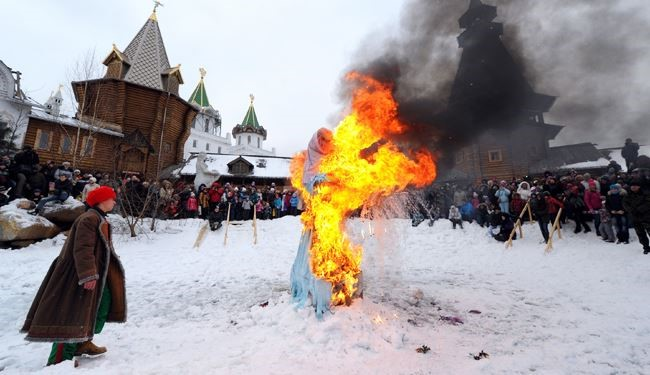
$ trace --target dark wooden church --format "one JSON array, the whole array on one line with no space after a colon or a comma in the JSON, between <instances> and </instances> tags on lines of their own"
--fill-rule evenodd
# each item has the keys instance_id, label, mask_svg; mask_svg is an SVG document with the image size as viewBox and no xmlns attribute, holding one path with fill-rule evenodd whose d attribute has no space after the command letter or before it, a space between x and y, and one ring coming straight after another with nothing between
<instances>
[{"instance_id":1,"label":"dark wooden church","mask_svg":"<svg viewBox=\"0 0 650 375\"><path fill-rule=\"evenodd\" d=\"M459 48L463 49L458 69L449 99L448 110L454 120L473 133L480 134L473 143L457 150L453 158L451 175L459 179L474 180L482 177L504 179L523 176L543 169L544 162L549 159L549 141L555 138L563 127L545 123L544 115L553 105L555 97L537 93L526 79L521 68L515 61L502 42L503 25L492 21L497 17L497 7L484 4L479 0L471 0L469 8L459 19L459 25L464 31L457 37Z\"/></svg>"},{"instance_id":2,"label":"dark wooden church","mask_svg":"<svg viewBox=\"0 0 650 375\"><path fill-rule=\"evenodd\" d=\"M155 178L166 168L182 162L184 144L189 135L192 122L197 113L196 109L178 95L179 85L183 83L179 65L170 66L154 9L153 13L123 52L114 45L103 63L107 68L105 77L72 83L75 98L78 103L75 118L68 118L34 111L30 118L24 144L32 144L43 160L66 161L73 162L75 167L86 170L98 170L114 174L136 173L149 178Z\"/></svg>"}]
</instances>

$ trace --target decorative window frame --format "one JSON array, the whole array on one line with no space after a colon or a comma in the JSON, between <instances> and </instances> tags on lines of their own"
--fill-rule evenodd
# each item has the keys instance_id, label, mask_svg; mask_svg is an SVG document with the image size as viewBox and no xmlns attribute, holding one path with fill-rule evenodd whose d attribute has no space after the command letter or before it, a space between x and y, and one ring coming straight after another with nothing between
<instances>
[{"instance_id":1,"label":"decorative window frame","mask_svg":"<svg viewBox=\"0 0 650 375\"><path fill-rule=\"evenodd\" d=\"M487 152L488 160L489 163L496 163L503 162L503 153L501 149L493 149L495 150L490 150ZM493 159L493 156L497 156L495 157Z\"/></svg>"},{"instance_id":2,"label":"decorative window frame","mask_svg":"<svg viewBox=\"0 0 650 375\"><path fill-rule=\"evenodd\" d=\"M53 134L52 130L37 129L36 134L35 140L33 148L36 150L43 150L48 151L51 149ZM48 134L47 147L41 147L41 138L43 134Z\"/></svg>"},{"instance_id":3,"label":"decorative window frame","mask_svg":"<svg viewBox=\"0 0 650 375\"><path fill-rule=\"evenodd\" d=\"M96 146L97 140L95 137L91 136L84 136L82 139L82 143L80 152L80 156L83 157L93 157ZM92 141L92 145L90 150L88 153L87 148L87 144L89 140Z\"/></svg>"},{"instance_id":4,"label":"decorative window frame","mask_svg":"<svg viewBox=\"0 0 650 375\"><path fill-rule=\"evenodd\" d=\"M62 154L72 154L74 151L74 146L76 138L76 136L70 136L64 133L62 133L61 135L60 133L59 148L59 153ZM70 146L67 152L64 149L64 142L66 138L70 140Z\"/></svg>"}]
</instances>

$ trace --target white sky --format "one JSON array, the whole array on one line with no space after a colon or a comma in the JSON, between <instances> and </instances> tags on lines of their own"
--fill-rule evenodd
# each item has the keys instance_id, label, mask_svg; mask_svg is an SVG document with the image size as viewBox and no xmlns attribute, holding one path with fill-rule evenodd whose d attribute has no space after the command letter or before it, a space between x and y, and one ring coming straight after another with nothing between
<instances>
[{"instance_id":1,"label":"white sky","mask_svg":"<svg viewBox=\"0 0 650 375\"><path fill-rule=\"evenodd\" d=\"M368 0L346 0L310 1L284 0L213 1L195 0L190 1L168 0L157 10L159 24L171 66L180 63L185 84L181 86L180 95L187 100L199 79L199 67L204 67L208 73L205 80L210 103L222 113L224 134L243 119L248 106L250 92L256 96L255 106L260 122L269 131L265 148L276 147L279 155L290 155L304 148L314 131L327 123L339 109L336 99L336 90L341 76L363 38L372 32L398 23L403 0L378 1ZM99 63L110 51L113 42L123 51L151 14L154 2L146 0L69 0L61 1L41 0L15 1L2 4L4 35L0 44L0 57L9 67L23 72L22 89L30 96L43 104L59 84L70 85L66 81L67 71L89 50L94 49Z\"/></svg>"}]
</instances>

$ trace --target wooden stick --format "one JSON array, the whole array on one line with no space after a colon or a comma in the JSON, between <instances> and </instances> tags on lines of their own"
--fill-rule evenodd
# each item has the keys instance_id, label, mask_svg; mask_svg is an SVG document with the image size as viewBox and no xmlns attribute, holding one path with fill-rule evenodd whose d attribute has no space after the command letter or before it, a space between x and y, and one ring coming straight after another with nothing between
<instances>
[{"instance_id":1,"label":"wooden stick","mask_svg":"<svg viewBox=\"0 0 650 375\"><path fill-rule=\"evenodd\" d=\"M532 223L534 223L532 212L531 206L528 203L528 207L529 221ZM529 201L527 202L530 202L530 198Z\"/></svg>"},{"instance_id":2,"label":"wooden stick","mask_svg":"<svg viewBox=\"0 0 650 375\"><path fill-rule=\"evenodd\" d=\"M225 232L224 241L224 245L226 245L228 236L228 230L230 219L230 212L231 204L229 201L228 205L227 220L227 222Z\"/></svg>"},{"instance_id":3,"label":"wooden stick","mask_svg":"<svg viewBox=\"0 0 650 375\"><path fill-rule=\"evenodd\" d=\"M254 244L257 244L257 234L256 217L256 210L257 212L255 205L253 208L254 212L253 221L253 228L254 240Z\"/></svg>"},{"instance_id":4,"label":"wooden stick","mask_svg":"<svg viewBox=\"0 0 650 375\"><path fill-rule=\"evenodd\" d=\"M563 239L562 238L560 223L560 217L562 213L563 208L560 208L557 215L556 220L556 224L555 224L559 239Z\"/></svg>"},{"instance_id":5,"label":"wooden stick","mask_svg":"<svg viewBox=\"0 0 650 375\"><path fill-rule=\"evenodd\" d=\"M205 223L200 229L193 247L195 248L199 248L205 237L207 233L207 230L209 226L209 222L207 223Z\"/></svg>"},{"instance_id":6,"label":"wooden stick","mask_svg":"<svg viewBox=\"0 0 650 375\"><path fill-rule=\"evenodd\" d=\"M529 200L526 205L522 211L521 212L510 234L509 238L506 242L506 248L508 248L512 247L512 240L515 234L518 227L519 227L520 231L520 235L522 235L521 225L521 221L526 211L529 207Z\"/></svg>"}]
</instances>

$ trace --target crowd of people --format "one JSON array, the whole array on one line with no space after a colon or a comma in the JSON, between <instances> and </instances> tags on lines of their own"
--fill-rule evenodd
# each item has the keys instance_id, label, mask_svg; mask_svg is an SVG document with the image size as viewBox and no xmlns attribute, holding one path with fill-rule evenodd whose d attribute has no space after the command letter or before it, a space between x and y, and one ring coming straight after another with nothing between
<instances>
[{"instance_id":1,"label":"crowd of people","mask_svg":"<svg viewBox=\"0 0 650 375\"><path fill-rule=\"evenodd\" d=\"M127 214L163 218L201 218L210 220L213 228L218 229L222 220L250 220L254 217L263 220L279 218L288 215L300 215L303 203L296 191L285 188L276 187L275 182L260 188L253 183L238 185L216 181L209 186L202 185L198 187L180 180L173 183L169 180L155 181L144 181L136 175L112 178L110 174L97 171L83 173L78 169L73 169L69 161L57 166L51 161L41 165L38 154L28 145L12 157L4 156L0 162L0 207L17 197L33 200L37 207L29 213L39 214L48 202L64 202L70 196L85 203L89 192L101 186L109 186L118 193L117 211Z\"/></svg>"},{"instance_id":2,"label":"crowd of people","mask_svg":"<svg viewBox=\"0 0 650 375\"><path fill-rule=\"evenodd\" d=\"M547 172L542 176L500 181L485 179L479 183L462 186L447 184L437 185L428 190L426 202L413 214L413 224L417 225L428 217L430 225L438 218L449 218L454 228L463 226L463 222L475 223L486 228L496 240L507 241L520 215L524 222L532 217L538 224L544 240L548 242L549 230L560 212L559 221L564 226L569 221L575 222L574 233L593 232L607 242L626 244L630 242L629 229L634 228L646 254L650 251L647 233L650 233L650 176L646 168L637 168L628 173L613 161L607 174L594 178L589 173L579 174L574 171L561 175ZM168 219L181 218L200 218L209 220L211 229L217 230L224 220L250 220L254 217L261 220L275 219L288 215L299 215L303 209L303 202L298 193L290 189L277 187L274 183L260 187L252 183L238 186L217 181L196 187L191 183L181 181L143 181L136 175L112 178L110 174L97 171L83 173L66 162L58 166L51 161L41 164L38 154L28 145L12 157L5 155L0 161L0 206L16 198L26 198L34 201L36 208L30 213L39 214L47 202L63 202L70 196L85 203L88 193L101 186L109 186L117 192L117 211L126 214ZM638 158L638 145L625 155ZM630 168L634 167L635 160L626 160Z\"/></svg>"},{"instance_id":3,"label":"crowd of people","mask_svg":"<svg viewBox=\"0 0 650 375\"><path fill-rule=\"evenodd\" d=\"M430 225L438 218L446 217L451 221L454 229L458 226L462 228L464 222L475 223L486 228L496 240L507 241L513 231L517 220L526 221L532 219L537 222L545 242L549 240L549 227L558 219L559 225L565 225L570 221L574 222L573 230L576 234L593 232L608 243L630 244L629 230L634 227L645 254L650 252L648 236L650 232L650 174L647 169L638 168L629 173L611 168L607 174L594 178L589 173L579 174L575 170L560 176L547 171L543 176L500 181L484 179L480 183L463 186L444 184L433 188L428 192L426 202L413 217L413 225L418 225L428 217Z\"/></svg>"}]
</instances>

